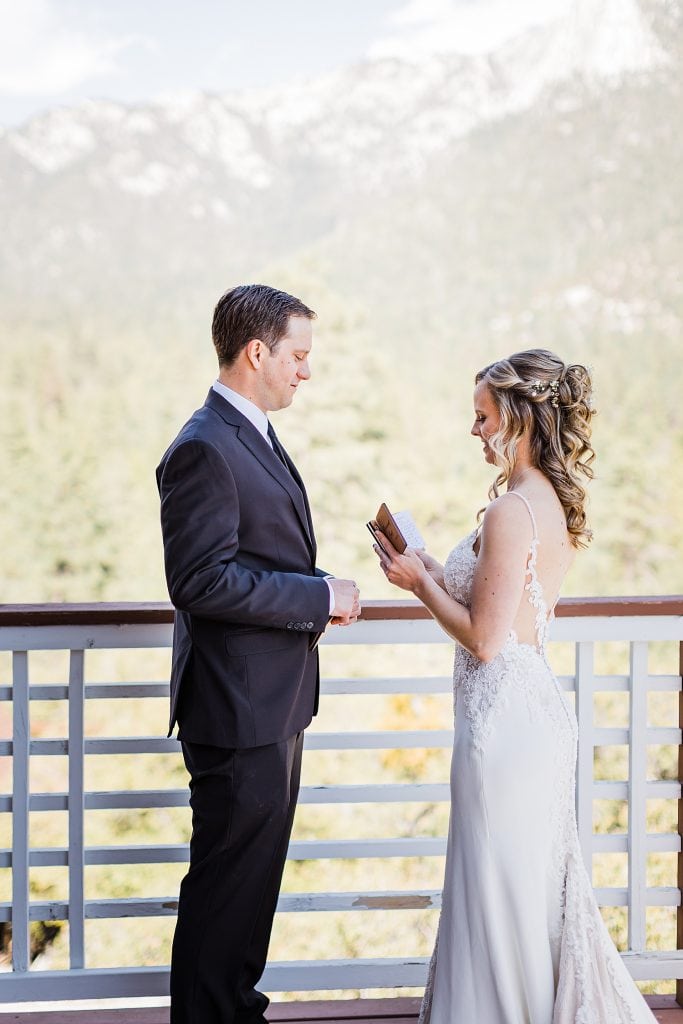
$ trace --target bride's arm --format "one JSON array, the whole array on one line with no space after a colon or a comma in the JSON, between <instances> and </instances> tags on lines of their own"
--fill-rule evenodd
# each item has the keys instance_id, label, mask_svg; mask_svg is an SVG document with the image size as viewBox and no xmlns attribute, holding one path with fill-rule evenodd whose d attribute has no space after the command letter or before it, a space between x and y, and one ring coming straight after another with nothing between
<instances>
[{"instance_id":1,"label":"bride's arm","mask_svg":"<svg viewBox=\"0 0 683 1024\"><path fill-rule=\"evenodd\" d=\"M489 506L485 514L480 539L480 549L473 580L471 608L467 607L451 598L430 575L416 552L408 548L401 556L387 543L390 559L380 553L382 565L389 581L413 593L428 609L446 632L482 661L490 661L499 653L508 636L516 615L524 588L528 554L532 536L531 524L525 508L519 501L502 496Z\"/></svg>"}]
</instances>

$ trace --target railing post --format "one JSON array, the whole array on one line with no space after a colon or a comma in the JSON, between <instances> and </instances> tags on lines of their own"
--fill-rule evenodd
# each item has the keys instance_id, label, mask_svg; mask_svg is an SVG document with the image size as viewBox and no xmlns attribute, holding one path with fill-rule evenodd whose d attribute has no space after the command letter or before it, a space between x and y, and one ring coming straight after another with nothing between
<instances>
[{"instance_id":1,"label":"railing post","mask_svg":"<svg viewBox=\"0 0 683 1024\"><path fill-rule=\"evenodd\" d=\"M645 641L631 642L629 682L630 695L629 721L628 884L628 946L631 951L643 951L646 946L646 883L647 849L646 779L647 773L647 705L648 646Z\"/></svg>"},{"instance_id":2,"label":"railing post","mask_svg":"<svg viewBox=\"0 0 683 1024\"><path fill-rule=\"evenodd\" d=\"M576 806L577 826L582 853L588 874L592 878L593 811L594 755L593 731L594 713L594 673L593 669L594 643L585 641L576 643L575 678L576 713L578 724L578 749L576 775Z\"/></svg>"},{"instance_id":3,"label":"railing post","mask_svg":"<svg viewBox=\"0 0 683 1024\"><path fill-rule=\"evenodd\" d=\"M69 907L68 911L70 963L72 969L84 968L85 964L84 937L84 650L71 650L70 655L69 682L69 739L68 743L69 765L69 793L68 797L69 831Z\"/></svg>"},{"instance_id":4,"label":"railing post","mask_svg":"<svg viewBox=\"0 0 683 1024\"><path fill-rule=\"evenodd\" d=\"M683 843L683 743L679 745L678 760L678 780L682 788L682 792L678 800L678 834ZM679 644L679 672L681 676L682 688L679 692L678 710L679 728L683 731L683 640ZM683 949L683 908L680 901L677 910L677 950ZM681 894L681 898L683 902L683 850L678 853L677 862L677 885ZM683 979L676 979L676 1002L683 1007Z\"/></svg>"},{"instance_id":5,"label":"railing post","mask_svg":"<svg viewBox=\"0 0 683 1024\"><path fill-rule=\"evenodd\" d=\"M13 651L13 731L12 862L12 962L14 972L27 972L30 964L29 892L29 785L30 730L28 651Z\"/></svg>"}]
</instances>

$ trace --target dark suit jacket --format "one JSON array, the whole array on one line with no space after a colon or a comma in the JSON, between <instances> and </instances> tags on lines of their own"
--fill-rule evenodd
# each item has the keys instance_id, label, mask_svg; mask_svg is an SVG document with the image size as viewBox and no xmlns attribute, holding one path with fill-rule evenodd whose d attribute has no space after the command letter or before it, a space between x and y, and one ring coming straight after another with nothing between
<instances>
[{"instance_id":1,"label":"dark suit jacket","mask_svg":"<svg viewBox=\"0 0 683 1024\"><path fill-rule=\"evenodd\" d=\"M167 583L175 609L169 734L178 720L181 740L226 747L254 747L283 740L306 727L317 709L319 679L317 650L309 651L310 639L326 627L329 616L329 589L315 565L316 547L305 488L292 464L289 472L261 434L239 411L212 389L203 407L194 413L162 458L157 470Z\"/></svg>"}]
</instances>

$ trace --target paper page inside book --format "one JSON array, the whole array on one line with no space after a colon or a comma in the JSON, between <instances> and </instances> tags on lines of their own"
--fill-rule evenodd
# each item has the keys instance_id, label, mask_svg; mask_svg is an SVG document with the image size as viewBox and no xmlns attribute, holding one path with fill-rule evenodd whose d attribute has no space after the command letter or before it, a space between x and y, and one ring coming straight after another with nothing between
<instances>
[{"instance_id":1,"label":"paper page inside book","mask_svg":"<svg viewBox=\"0 0 683 1024\"><path fill-rule=\"evenodd\" d=\"M404 537L408 546L419 549L426 549L426 544L409 510L401 512L393 513L393 517L396 523Z\"/></svg>"}]
</instances>

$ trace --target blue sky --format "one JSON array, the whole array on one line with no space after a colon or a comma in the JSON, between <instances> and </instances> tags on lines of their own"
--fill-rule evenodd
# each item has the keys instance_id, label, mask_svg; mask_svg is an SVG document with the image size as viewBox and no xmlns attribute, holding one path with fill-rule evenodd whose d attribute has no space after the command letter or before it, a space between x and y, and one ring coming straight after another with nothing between
<instances>
[{"instance_id":1,"label":"blue sky","mask_svg":"<svg viewBox=\"0 0 683 1024\"><path fill-rule=\"evenodd\" d=\"M568 9L573 0L0 0L0 125L18 124L39 111L92 98L106 98L128 103L144 102L165 95L205 90L220 91L276 86L293 78L313 76L369 56L423 56L440 50L487 51L528 25L544 21Z\"/></svg>"}]
</instances>

